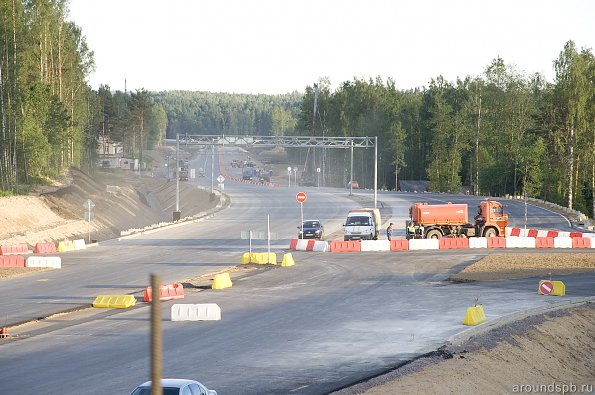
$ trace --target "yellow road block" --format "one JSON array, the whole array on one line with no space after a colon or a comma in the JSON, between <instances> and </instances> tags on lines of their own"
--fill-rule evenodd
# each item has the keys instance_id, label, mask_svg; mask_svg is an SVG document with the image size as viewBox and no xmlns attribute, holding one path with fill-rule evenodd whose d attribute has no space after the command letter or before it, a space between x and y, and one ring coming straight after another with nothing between
<instances>
[{"instance_id":1,"label":"yellow road block","mask_svg":"<svg viewBox=\"0 0 595 395\"><path fill-rule=\"evenodd\" d=\"M282 261L282 267L289 267L295 265L295 263L291 253L286 253L288 254L284 254Z\"/></svg>"},{"instance_id":2,"label":"yellow road block","mask_svg":"<svg viewBox=\"0 0 595 395\"><path fill-rule=\"evenodd\" d=\"M60 252L74 251L75 250L73 241L67 240L63 240L65 241L60 241L58 244L57 251Z\"/></svg>"},{"instance_id":3,"label":"yellow road block","mask_svg":"<svg viewBox=\"0 0 595 395\"><path fill-rule=\"evenodd\" d=\"M479 324L486 321L484 310L482 305L478 305L467 309L466 316L463 322L464 325L470 325L470 326Z\"/></svg>"},{"instance_id":4,"label":"yellow road block","mask_svg":"<svg viewBox=\"0 0 595 395\"><path fill-rule=\"evenodd\" d=\"M247 253L242 254L242 264L247 264L251 263L256 264L270 264L276 265L276 253L251 253L253 254Z\"/></svg>"},{"instance_id":5,"label":"yellow road block","mask_svg":"<svg viewBox=\"0 0 595 395\"><path fill-rule=\"evenodd\" d=\"M216 274L212 285L212 289L222 289L232 287L232 281L231 281L229 273Z\"/></svg>"},{"instance_id":6,"label":"yellow road block","mask_svg":"<svg viewBox=\"0 0 595 395\"><path fill-rule=\"evenodd\" d=\"M136 298L132 295L101 295L97 296L93 303L93 307L100 308L128 308L134 306L136 303Z\"/></svg>"},{"instance_id":7,"label":"yellow road block","mask_svg":"<svg viewBox=\"0 0 595 395\"><path fill-rule=\"evenodd\" d=\"M558 281L540 280L538 287L538 294L543 295L545 294L542 291L542 285L543 283L548 281L552 283L553 287L553 288L549 294L549 295L556 296L565 296L565 285L562 281Z\"/></svg>"}]
</instances>

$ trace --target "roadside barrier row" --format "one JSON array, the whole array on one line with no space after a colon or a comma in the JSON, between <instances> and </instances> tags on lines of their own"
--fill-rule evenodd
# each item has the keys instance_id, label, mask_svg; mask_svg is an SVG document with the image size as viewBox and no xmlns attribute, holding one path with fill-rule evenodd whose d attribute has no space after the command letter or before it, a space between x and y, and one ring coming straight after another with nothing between
<instances>
[{"instance_id":1,"label":"roadside barrier row","mask_svg":"<svg viewBox=\"0 0 595 395\"><path fill-rule=\"evenodd\" d=\"M425 239L396 239L390 240L321 241L294 239L290 241L290 250L304 251L335 252L355 252L425 250L478 249L511 249L515 248L534 249L552 248L583 249L595 248L595 238L589 237L523 237L511 236L509 237L495 237Z\"/></svg>"},{"instance_id":2,"label":"roadside barrier row","mask_svg":"<svg viewBox=\"0 0 595 395\"><path fill-rule=\"evenodd\" d=\"M553 237L551 238L560 237L582 238L584 237L591 238L595 238L595 233L571 232L567 231L547 230L526 229L522 228L514 227L505 227L505 236L526 237L530 237L534 238L541 237Z\"/></svg>"},{"instance_id":3,"label":"roadside barrier row","mask_svg":"<svg viewBox=\"0 0 595 395\"><path fill-rule=\"evenodd\" d=\"M39 242L35 244L33 251L36 254L52 254L52 253L86 249L85 239L78 239L73 241L69 240L60 241L57 247L54 242ZM0 245L0 255L22 254L26 254L30 253L28 244L16 244L14 245Z\"/></svg>"}]
</instances>

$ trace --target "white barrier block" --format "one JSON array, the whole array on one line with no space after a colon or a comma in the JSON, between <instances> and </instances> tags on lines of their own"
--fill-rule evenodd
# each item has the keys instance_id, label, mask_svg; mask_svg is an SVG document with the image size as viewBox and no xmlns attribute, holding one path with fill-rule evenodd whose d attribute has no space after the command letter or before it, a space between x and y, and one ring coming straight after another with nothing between
<instances>
[{"instance_id":1,"label":"white barrier block","mask_svg":"<svg viewBox=\"0 0 595 395\"><path fill-rule=\"evenodd\" d=\"M506 248L535 248L535 238L531 237L509 237L505 238Z\"/></svg>"},{"instance_id":2,"label":"white barrier block","mask_svg":"<svg viewBox=\"0 0 595 395\"><path fill-rule=\"evenodd\" d=\"M313 251L318 252L328 252L329 250L329 243L326 241L315 241L313 249Z\"/></svg>"},{"instance_id":3,"label":"white barrier block","mask_svg":"<svg viewBox=\"0 0 595 395\"><path fill-rule=\"evenodd\" d=\"M469 238L469 248L487 248L487 238L485 237L473 237Z\"/></svg>"},{"instance_id":4,"label":"white barrier block","mask_svg":"<svg viewBox=\"0 0 595 395\"><path fill-rule=\"evenodd\" d=\"M57 268L57 269L61 268L61 257L37 256L29 256L26 261L26 267L45 268Z\"/></svg>"},{"instance_id":5,"label":"white barrier block","mask_svg":"<svg viewBox=\"0 0 595 395\"><path fill-rule=\"evenodd\" d=\"M595 233L583 233L583 237L592 238L590 239L595 239Z\"/></svg>"},{"instance_id":6,"label":"white barrier block","mask_svg":"<svg viewBox=\"0 0 595 395\"><path fill-rule=\"evenodd\" d=\"M522 228L521 227L520 232L518 237L527 237L528 235L529 229Z\"/></svg>"},{"instance_id":7,"label":"white barrier block","mask_svg":"<svg viewBox=\"0 0 595 395\"><path fill-rule=\"evenodd\" d=\"M438 250L439 248L439 239L410 239L409 242L409 250Z\"/></svg>"},{"instance_id":8,"label":"white barrier block","mask_svg":"<svg viewBox=\"0 0 595 395\"><path fill-rule=\"evenodd\" d=\"M570 237L570 232L568 231L558 231L558 237Z\"/></svg>"},{"instance_id":9,"label":"white barrier block","mask_svg":"<svg viewBox=\"0 0 595 395\"><path fill-rule=\"evenodd\" d=\"M511 227L505 227L505 236L507 237L511 235L512 229Z\"/></svg>"},{"instance_id":10,"label":"white barrier block","mask_svg":"<svg viewBox=\"0 0 595 395\"><path fill-rule=\"evenodd\" d=\"M297 245L296 246L296 250L301 251L306 251L307 249L308 240L306 239L298 239Z\"/></svg>"},{"instance_id":11,"label":"white barrier block","mask_svg":"<svg viewBox=\"0 0 595 395\"><path fill-rule=\"evenodd\" d=\"M572 248L573 244L572 242L572 238L568 237L555 237L554 240L554 248Z\"/></svg>"},{"instance_id":12,"label":"white barrier block","mask_svg":"<svg viewBox=\"0 0 595 395\"><path fill-rule=\"evenodd\" d=\"M78 240L74 240L73 245L74 243L74 249L77 250L81 250L86 248L86 245L84 239L76 239Z\"/></svg>"},{"instance_id":13,"label":"white barrier block","mask_svg":"<svg viewBox=\"0 0 595 395\"><path fill-rule=\"evenodd\" d=\"M548 233L548 231L546 230L538 230L537 235L537 237L547 237Z\"/></svg>"},{"instance_id":14,"label":"white barrier block","mask_svg":"<svg viewBox=\"0 0 595 395\"><path fill-rule=\"evenodd\" d=\"M174 304L171 308L171 321L198 321L221 320L221 309L216 303L206 303L204 304Z\"/></svg>"},{"instance_id":15,"label":"white barrier block","mask_svg":"<svg viewBox=\"0 0 595 395\"><path fill-rule=\"evenodd\" d=\"M362 252L367 251L390 251L390 241L388 240L362 240L361 243L361 250Z\"/></svg>"}]
</instances>

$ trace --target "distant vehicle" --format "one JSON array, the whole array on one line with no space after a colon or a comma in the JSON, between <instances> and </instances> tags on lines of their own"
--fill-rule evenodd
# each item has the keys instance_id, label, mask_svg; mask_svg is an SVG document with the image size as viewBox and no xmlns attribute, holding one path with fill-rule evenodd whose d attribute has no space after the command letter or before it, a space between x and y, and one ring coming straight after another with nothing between
<instances>
[{"instance_id":1,"label":"distant vehicle","mask_svg":"<svg viewBox=\"0 0 595 395\"><path fill-rule=\"evenodd\" d=\"M216 390L211 390L199 382L194 380L178 379L162 379L161 384L163 391L163 395L217 395ZM151 381L147 381L134 389L130 395L151 395Z\"/></svg>"},{"instance_id":2,"label":"distant vehicle","mask_svg":"<svg viewBox=\"0 0 595 395\"><path fill-rule=\"evenodd\" d=\"M198 177L205 177L205 172L203 168L199 168L197 172L198 173Z\"/></svg>"},{"instance_id":3,"label":"distant vehicle","mask_svg":"<svg viewBox=\"0 0 595 395\"><path fill-rule=\"evenodd\" d=\"M183 168L178 172L179 177L179 181L188 181L188 173L187 169Z\"/></svg>"},{"instance_id":4,"label":"distant vehicle","mask_svg":"<svg viewBox=\"0 0 595 395\"><path fill-rule=\"evenodd\" d=\"M305 220L302 226L298 226L299 231L298 238L305 239L316 239L321 240L324 234L324 228L319 220Z\"/></svg>"},{"instance_id":5,"label":"distant vehicle","mask_svg":"<svg viewBox=\"0 0 595 395\"><path fill-rule=\"evenodd\" d=\"M379 208L362 208L360 209L354 209L349 212L344 227L344 241L355 240L377 240L380 232L381 221Z\"/></svg>"},{"instance_id":6,"label":"distant vehicle","mask_svg":"<svg viewBox=\"0 0 595 395\"><path fill-rule=\"evenodd\" d=\"M352 190L353 189L359 189L359 185L357 181L350 181L352 182L348 182L346 188L349 189L351 185Z\"/></svg>"},{"instance_id":7,"label":"distant vehicle","mask_svg":"<svg viewBox=\"0 0 595 395\"><path fill-rule=\"evenodd\" d=\"M311 173L309 173L304 172L301 176L301 180L300 182L301 186L316 186L317 184L317 180L315 175Z\"/></svg>"},{"instance_id":8,"label":"distant vehicle","mask_svg":"<svg viewBox=\"0 0 595 395\"><path fill-rule=\"evenodd\" d=\"M242 173L242 179L245 180L252 180L256 177L255 170L256 169L248 167L250 168L244 168L243 172Z\"/></svg>"}]
</instances>

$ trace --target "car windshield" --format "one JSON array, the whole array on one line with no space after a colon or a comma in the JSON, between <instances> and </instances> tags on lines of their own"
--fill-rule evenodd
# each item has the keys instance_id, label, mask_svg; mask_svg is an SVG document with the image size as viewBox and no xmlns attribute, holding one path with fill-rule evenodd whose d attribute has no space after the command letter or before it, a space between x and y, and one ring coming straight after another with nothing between
<instances>
[{"instance_id":1,"label":"car windshield","mask_svg":"<svg viewBox=\"0 0 595 395\"><path fill-rule=\"evenodd\" d=\"M352 216L347 218L347 220L346 225L367 226L369 226L370 222L370 218L365 216Z\"/></svg>"},{"instance_id":2,"label":"car windshield","mask_svg":"<svg viewBox=\"0 0 595 395\"><path fill-rule=\"evenodd\" d=\"M320 225L321 224L317 221L305 221L304 224L304 228L318 228Z\"/></svg>"},{"instance_id":3,"label":"car windshield","mask_svg":"<svg viewBox=\"0 0 595 395\"><path fill-rule=\"evenodd\" d=\"M151 393L151 387L139 387L134 390L131 395L150 395ZM179 388L169 387L164 387L163 390L163 395L178 395L179 393Z\"/></svg>"}]
</instances>

